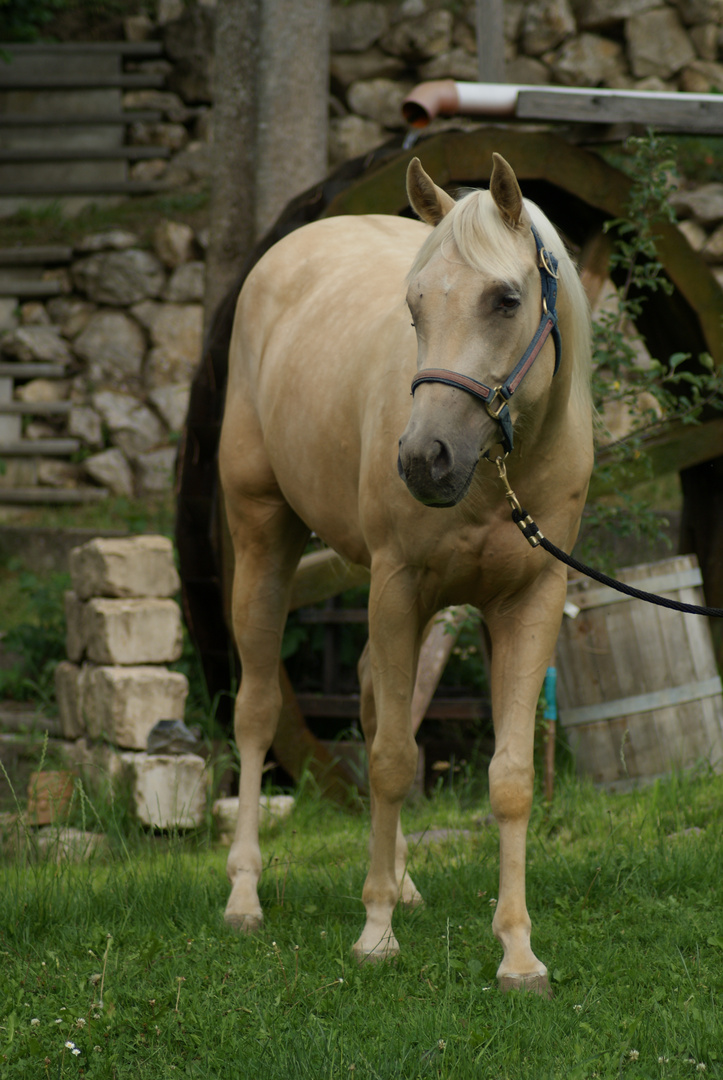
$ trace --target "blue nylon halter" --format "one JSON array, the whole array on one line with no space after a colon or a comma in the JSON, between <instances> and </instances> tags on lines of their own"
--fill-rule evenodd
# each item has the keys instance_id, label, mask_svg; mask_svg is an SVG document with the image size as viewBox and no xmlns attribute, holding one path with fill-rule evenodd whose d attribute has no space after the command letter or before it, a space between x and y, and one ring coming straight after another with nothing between
<instances>
[{"instance_id":1,"label":"blue nylon halter","mask_svg":"<svg viewBox=\"0 0 723 1080\"><path fill-rule=\"evenodd\" d=\"M555 363L553 375L558 372L561 356L561 343L556 306L558 261L552 252L545 248L535 226L530 226L536 244L541 285L542 313L538 327L525 353L503 384L492 387L464 375L445 369L431 368L420 371L414 376L411 386L413 395L420 382L437 382L461 389L482 400L490 416L497 420L501 427L501 443L506 455L513 449L513 428L508 406L508 402L535 361L548 337L552 334L555 347Z\"/></svg>"}]
</instances>

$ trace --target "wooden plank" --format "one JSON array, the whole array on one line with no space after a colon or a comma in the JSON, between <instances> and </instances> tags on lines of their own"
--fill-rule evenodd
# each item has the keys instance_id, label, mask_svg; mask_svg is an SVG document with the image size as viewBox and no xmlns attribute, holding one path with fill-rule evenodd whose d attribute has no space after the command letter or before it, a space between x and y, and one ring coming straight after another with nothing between
<instances>
[{"instance_id":1,"label":"wooden plank","mask_svg":"<svg viewBox=\"0 0 723 1080\"><path fill-rule=\"evenodd\" d=\"M616 123L634 123L669 130L715 134L723 133L723 96L717 102L714 96L679 93L655 96L638 92L625 93L621 91L585 90L528 88L520 90L517 99L516 115L518 119L611 124Z\"/></svg>"},{"instance_id":2,"label":"wooden plank","mask_svg":"<svg viewBox=\"0 0 723 1080\"><path fill-rule=\"evenodd\" d=\"M79 504L102 501L110 497L110 492L103 488L44 488L40 487L22 488L0 488L0 504L5 505L62 504Z\"/></svg>"},{"instance_id":3,"label":"wooden plank","mask_svg":"<svg viewBox=\"0 0 723 1080\"><path fill-rule=\"evenodd\" d=\"M298 692L296 698L304 716L324 718L357 719L360 714L360 696L356 694L345 695L308 692ZM488 703L479 698L458 697L432 697L422 718L442 721L461 720L472 721L491 717L491 711Z\"/></svg>"},{"instance_id":4,"label":"wooden plank","mask_svg":"<svg viewBox=\"0 0 723 1080\"><path fill-rule=\"evenodd\" d=\"M299 609L297 617L301 623L330 625L345 624L363 624L368 622L368 613L366 609L337 608L329 609L308 608L310 609Z\"/></svg>"},{"instance_id":5,"label":"wooden plank","mask_svg":"<svg viewBox=\"0 0 723 1080\"><path fill-rule=\"evenodd\" d=\"M9 377L17 379L48 378L62 378L66 373L66 365L60 364L33 362L0 362L0 377Z\"/></svg>"},{"instance_id":6,"label":"wooden plank","mask_svg":"<svg viewBox=\"0 0 723 1080\"><path fill-rule=\"evenodd\" d=\"M161 158L169 158L170 150L166 147L121 145L116 147L74 148L50 147L31 147L8 150L0 150L0 164L48 161L134 160Z\"/></svg>"},{"instance_id":7,"label":"wooden plank","mask_svg":"<svg viewBox=\"0 0 723 1080\"><path fill-rule=\"evenodd\" d=\"M11 65L3 63L0 67L0 90L49 90L54 91L116 88L121 89L163 89L166 79L165 75L152 73L117 73L109 72L94 74L74 73L54 74L14 72Z\"/></svg>"},{"instance_id":8,"label":"wooden plank","mask_svg":"<svg viewBox=\"0 0 723 1080\"><path fill-rule=\"evenodd\" d=\"M658 476L682 470L723 455L723 419L716 418L697 425L676 424L672 426L667 433L648 440L643 440L642 448L649 457L654 475ZM594 499L615 490L595 471L590 483L589 498ZM629 483L635 483L636 473L641 481L647 478L647 467L643 464L637 467L634 462L629 465ZM597 454L597 464L604 464L612 454L604 447Z\"/></svg>"},{"instance_id":9,"label":"wooden plank","mask_svg":"<svg viewBox=\"0 0 723 1080\"><path fill-rule=\"evenodd\" d=\"M280 668L280 679L282 694L282 705L278 724L273 743L273 753L281 765L295 780L299 780L307 767L318 784L321 794L343 805L356 805L354 793L359 790L355 776L347 764L339 760L309 731L283 664Z\"/></svg>"},{"instance_id":10,"label":"wooden plank","mask_svg":"<svg viewBox=\"0 0 723 1080\"><path fill-rule=\"evenodd\" d=\"M68 456L78 451L81 444L79 440L67 438L63 439L46 438L37 440L23 439L11 442L0 442L0 456L14 457L43 456Z\"/></svg>"},{"instance_id":11,"label":"wooden plank","mask_svg":"<svg viewBox=\"0 0 723 1080\"><path fill-rule=\"evenodd\" d=\"M73 248L68 245L31 245L4 248L0 248L0 266L62 264L69 263L73 256Z\"/></svg>"},{"instance_id":12,"label":"wooden plank","mask_svg":"<svg viewBox=\"0 0 723 1080\"><path fill-rule=\"evenodd\" d=\"M23 280L15 277L11 278L0 276L0 296L7 297L33 299L57 296L63 292L63 286L61 282L56 280Z\"/></svg>"},{"instance_id":13,"label":"wooden plank","mask_svg":"<svg viewBox=\"0 0 723 1080\"><path fill-rule=\"evenodd\" d=\"M113 181L80 182L36 183L21 184L17 183L0 184L0 197L19 196L44 198L83 195L102 195L125 194L133 195L152 194L167 190L166 186L161 182L123 181Z\"/></svg>"},{"instance_id":14,"label":"wooden plank","mask_svg":"<svg viewBox=\"0 0 723 1080\"><path fill-rule=\"evenodd\" d=\"M467 616L467 609L461 605L444 609L431 621L421 648L411 706L412 732L416 733L425 717L429 714L430 705L453 648L456 643L461 627Z\"/></svg>"},{"instance_id":15,"label":"wooden plank","mask_svg":"<svg viewBox=\"0 0 723 1080\"><path fill-rule=\"evenodd\" d=\"M155 110L133 110L128 112L110 111L100 111L96 113L55 114L49 113L28 114L0 113L0 127L13 127L24 128L41 126L52 128L69 125L95 126L117 125L124 126L132 122L157 123L163 121L163 112ZM191 109L192 114L196 111Z\"/></svg>"},{"instance_id":16,"label":"wooden plank","mask_svg":"<svg viewBox=\"0 0 723 1080\"><path fill-rule=\"evenodd\" d=\"M313 605L349 589L368 583L370 576L367 568L346 562L343 558L330 548L304 556L299 563L293 582L290 606L290 610Z\"/></svg>"},{"instance_id":17,"label":"wooden plank","mask_svg":"<svg viewBox=\"0 0 723 1080\"><path fill-rule=\"evenodd\" d=\"M163 44L158 41L132 42L126 41L113 42L26 43L16 43L4 45L3 49L11 55L26 56L47 56L67 58L75 54L147 57L163 56Z\"/></svg>"},{"instance_id":18,"label":"wooden plank","mask_svg":"<svg viewBox=\"0 0 723 1080\"><path fill-rule=\"evenodd\" d=\"M37 416L64 415L69 413L72 407L72 403L68 401L48 402L26 402L14 400L0 402L0 415L26 415Z\"/></svg>"}]
</instances>

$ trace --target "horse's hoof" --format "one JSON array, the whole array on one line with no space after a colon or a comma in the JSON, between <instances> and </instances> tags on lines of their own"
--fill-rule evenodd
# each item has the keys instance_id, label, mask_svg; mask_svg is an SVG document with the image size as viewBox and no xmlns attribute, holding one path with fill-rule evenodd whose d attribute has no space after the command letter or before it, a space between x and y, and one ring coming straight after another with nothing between
<instances>
[{"instance_id":1,"label":"horse's hoof","mask_svg":"<svg viewBox=\"0 0 723 1080\"><path fill-rule=\"evenodd\" d=\"M224 920L227 925L238 932L249 935L258 932L262 928L263 922L263 914L246 914L233 912L227 909L224 915Z\"/></svg>"},{"instance_id":2,"label":"horse's hoof","mask_svg":"<svg viewBox=\"0 0 723 1080\"><path fill-rule=\"evenodd\" d=\"M512 990L516 990L533 993L550 999L553 995L547 974L531 973L519 975L515 974L503 975L498 977L498 985L501 992L506 993Z\"/></svg>"},{"instance_id":3,"label":"horse's hoof","mask_svg":"<svg viewBox=\"0 0 723 1080\"><path fill-rule=\"evenodd\" d=\"M362 944L361 938L352 948L352 952L354 957L359 965L367 963L374 964L385 962L392 961L396 958L400 950L396 938L392 935L391 937L379 942L371 949Z\"/></svg>"}]
</instances>

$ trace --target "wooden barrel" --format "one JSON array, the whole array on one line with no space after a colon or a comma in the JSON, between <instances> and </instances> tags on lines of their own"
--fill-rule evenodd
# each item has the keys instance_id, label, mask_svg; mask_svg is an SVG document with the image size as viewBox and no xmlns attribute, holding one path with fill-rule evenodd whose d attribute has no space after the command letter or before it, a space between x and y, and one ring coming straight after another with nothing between
<instances>
[{"instance_id":1,"label":"wooden barrel","mask_svg":"<svg viewBox=\"0 0 723 1080\"><path fill-rule=\"evenodd\" d=\"M593 783L620 790L704 761L723 769L723 690L716 664L709 623L705 617L676 611L631 598L586 578L573 578L568 585L568 601L580 610L578 615L564 618L557 649L558 695L561 722L566 730L579 774L592 777ZM640 589L691 604L703 604L701 573L695 556L686 555L618 571L617 578Z\"/></svg>"}]
</instances>

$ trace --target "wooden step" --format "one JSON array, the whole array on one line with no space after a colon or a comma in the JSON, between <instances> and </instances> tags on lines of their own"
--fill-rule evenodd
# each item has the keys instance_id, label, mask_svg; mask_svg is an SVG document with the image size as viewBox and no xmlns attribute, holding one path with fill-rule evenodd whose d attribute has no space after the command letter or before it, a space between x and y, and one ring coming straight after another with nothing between
<instances>
[{"instance_id":1,"label":"wooden step","mask_svg":"<svg viewBox=\"0 0 723 1080\"><path fill-rule=\"evenodd\" d=\"M15 114L0 114L0 127L14 127L25 128L42 126L52 128L69 125L94 126L119 125L124 126L132 122L157 123L163 121L163 113L155 110L134 110L126 112L118 112L78 113L70 115L40 113L35 115ZM197 110L190 110L192 115Z\"/></svg>"},{"instance_id":2,"label":"wooden step","mask_svg":"<svg viewBox=\"0 0 723 1080\"><path fill-rule=\"evenodd\" d=\"M56 91L117 88L126 90L133 89L163 89L166 82L166 75L151 73L124 73L106 72L93 75L80 72L71 72L60 74L45 74L41 72L14 72L11 64L3 63L0 67L0 90L31 90L35 91L46 90Z\"/></svg>"},{"instance_id":3,"label":"wooden step","mask_svg":"<svg viewBox=\"0 0 723 1080\"><path fill-rule=\"evenodd\" d=\"M128 146L124 145L119 147L75 148L49 147L27 147L8 150L0 150L0 164L11 164L37 162L67 161L124 160L137 160L157 158L168 158L170 154L169 148L150 146Z\"/></svg>"},{"instance_id":4,"label":"wooden step","mask_svg":"<svg viewBox=\"0 0 723 1080\"><path fill-rule=\"evenodd\" d=\"M81 444L80 440L71 438L45 438L35 440L23 439L4 442L0 442L0 458L4 457L63 457L72 455L80 449Z\"/></svg>"},{"instance_id":5,"label":"wooden step","mask_svg":"<svg viewBox=\"0 0 723 1080\"><path fill-rule=\"evenodd\" d=\"M68 401L46 402L26 402L13 400L5 402L0 401L0 415L22 415L41 416L64 415L68 414L72 407L72 403Z\"/></svg>"},{"instance_id":6,"label":"wooden step","mask_svg":"<svg viewBox=\"0 0 723 1080\"><path fill-rule=\"evenodd\" d=\"M61 378L66 375L66 365L62 364L37 362L0 362L0 377L9 377L15 379L28 379L43 378L52 379Z\"/></svg>"},{"instance_id":7,"label":"wooden step","mask_svg":"<svg viewBox=\"0 0 723 1080\"><path fill-rule=\"evenodd\" d=\"M5 44L4 49L12 55L27 56L36 56L47 54L54 57L65 57L76 54L127 56L149 58L163 56L163 44L158 41L132 42L125 41L112 42L22 43Z\"/></svg>"},{"instance_id":8,"label":"wooden step","mask_svg":"<svg viewBox=\"0 0 723 1080\"><path fill-rule=\"evenodd\" d=\"M40 299L59 295L64 291L62 282L54 280L23 280L15 277L11 278L0 275L0 296L29 299Z\"/></svg>"},{"instance_id":9,"label":"wooden step","mask_svg":"<svg viewBox=\"0 0 723 1080\"><path fill-rule=\"evenodd\" d=\"M129 181L102 181L98 182L69 182L25 184L16 183L0 184L0 197L54 197L88 195L112 195L117 194L138 195L158 193L167 190L164 184L157 182Z\"/></svg>"},{"instance_id":10,"label":"wooden step","mask_svg":"<svg viewBox=\"0 0 723 1080\"><path fill-rule=\"evenodd\" d=\"M67 504L80 504L103 501L111 496L108 489L91 487L79 488L44 488L40 486L24 488L0 488L0 505Z\"/></svg>"},{"instance_id":11,"label":"wooden step","mask_svg":"<svg viewBox=\"0 0 723 1080\"><path fill-rule=\"evenodd\" d=\"M68 245L35 245L0 248L0 266L6 266L62 264L66 264L70 262L73 256L73 248ZM0 151L0 155L5 152Z\"/></svg>"}]
</instances>

